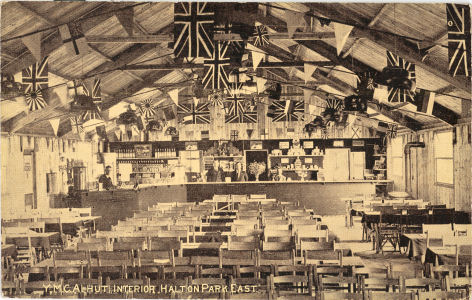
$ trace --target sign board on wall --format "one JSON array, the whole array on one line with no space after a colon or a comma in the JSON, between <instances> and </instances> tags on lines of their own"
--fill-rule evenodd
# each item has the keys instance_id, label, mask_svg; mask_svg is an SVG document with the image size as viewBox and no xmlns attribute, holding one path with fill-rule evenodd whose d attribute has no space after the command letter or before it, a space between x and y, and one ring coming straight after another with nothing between
<instances>
[{"instance_id":1,"label":"sign board on wall","mask_svg":"<svg viewBox=\"0 0 472 300\"><path fill-rule=\"evenodd\" d=\"M250 141L250 149L255 150L259 150L263 149L262 146L262 141Z\"/></svg>"},{"instance_id":2,"label":"sign board on wall","mask_svg":"<svg viewBox=\"0 0 472 300\"><path fill-rule=\"evenodd\" d=\"M314 148L314 144L313 141L304 141L303 144L303 148L306 149L312 149Z\"/></svg>"},{"instance_id":3,"label":"sign board on wall","mask_svg":"<svg viewBox=\"0 0 472 300\"><path fill-rule=\"evenodd\" d=\"M337 140L333 141L333 147L344 147L344 141L342 140Z\"/></svg>"},{"instance_id":4,"label":"sign board on wall","mask_svg":"<svg viewBox=\"0 0 472 300\"><path fill-rule=\"evenodd\" d=\"M289 141L280 141L279 144L279 149L288 149L290 148L290 144Z\"/></svg>"},{"instance_id":5,"label":"sign board on wall","mask_svg":"<svg viewBox=\"0 0 472 300\"><path fill-rule=\"evenodd\" d=\"M148 158L152 157L152 146L149 144L146 144L142 145L136 145L134 146L135 150L135 157L138 158Z\"/></svg>"},{"instance_id":6,"label":"sign board on wall","mask_svg":"<svg viewBox=\"0 0 472 300\"><path fill-rule=\"evenodd\" d=\"M198 146L197 142L186 142L185 145L185 149L188 151L194 150L198 150Z\"/></svg>"}]
</instances>

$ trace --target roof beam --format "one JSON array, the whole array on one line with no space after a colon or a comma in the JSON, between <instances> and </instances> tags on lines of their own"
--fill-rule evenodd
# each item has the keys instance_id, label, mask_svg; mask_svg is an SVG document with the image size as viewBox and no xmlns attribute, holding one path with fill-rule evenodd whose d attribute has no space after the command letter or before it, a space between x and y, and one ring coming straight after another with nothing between
<instances>
[{"instance_id":1,"label":"roof beam","mask_svg":"<svg viewBox=\"0 0 472 300\"><path fill-rule=\"evenodd\" d=\"M392 52L398 53L398 55L412 63L413 63L430 73L456 87L469 93L471 92L471 86L470 81L456 77L452 77L448 74L448 70L441 69L441 67L430 62L423 62L423 58L416 46L412 47L413 43L409 42L403 38L398 38L389 34L364 28L366 25L362 19L351 14L347 11L339 10L328 4L312 4L311 6L315 11L328 17L352 24L359 24L359 26L354 29L359 35L374 42Z\"/></svg>"},{"instance_id":2,"label":"roof beam","mask_svg":"<svg viewBox=\"0 0 472 300\"><path fill-rule=\"evenodd\" d=\"M104 3L94 7L89 11L76 19L97 15L96 17L87 19L87 22L83 22L85 31L96 26L112 16L117 8L117 5L122 8L123 4L112 4ZM15 74L30 65L34 64L36 60L29 50L25 49L23 52L16 55L16 59L12 61L2 65L2 72L10 74ZM45 35L42 39L41 47L43 56L49 55L63 45L62 39L58 31L59 30L54 30L49 34ZM2 42L2 48L7 48Z\"/></svg>"},{"instance_id":3,"label":"roof beam","mask_svg":"<svg viewBox=\"0 0 472 300\"><path fill-rule=\"evenodd\" d=\"M206 66L202 63L200 64L188 63L174 64L143 64L127 65L120 67L120 70L169 70L192 69L202 69ZM294 61L292 62L261 62L258 67L263 69L270 68L280 68L303 67L306 62L307 63L319 66L331 66L334 64L331 62L303 61Z\"/></svg>"}]
</instances>

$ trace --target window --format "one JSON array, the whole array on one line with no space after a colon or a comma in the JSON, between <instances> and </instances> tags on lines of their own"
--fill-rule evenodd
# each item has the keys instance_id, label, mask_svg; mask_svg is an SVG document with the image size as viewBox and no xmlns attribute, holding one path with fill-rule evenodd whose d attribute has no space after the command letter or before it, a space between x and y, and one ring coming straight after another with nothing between
<instances>
[{"instance_id":1,"label":"window","mask_svg":"<svg viewBox=\"0 0 472 300\"><path fill-rule=\"evenodd\" d=\"M392 175L400 177L403 176L403 144L402 137L397 137L391 140L392 156Z\"/></svg>"},{"instance_id":2,"label":"window","mask_svg":"<svg viewBox=\"0 0 472 300\"><path fill-rule=\"evenodd\" d=\"M453 155L452 132L450 131L446 132L439 132L435 134L434 139L434 154L436 165L436 182L446 184L453 184Z\"/></svg>"}]
</instances>

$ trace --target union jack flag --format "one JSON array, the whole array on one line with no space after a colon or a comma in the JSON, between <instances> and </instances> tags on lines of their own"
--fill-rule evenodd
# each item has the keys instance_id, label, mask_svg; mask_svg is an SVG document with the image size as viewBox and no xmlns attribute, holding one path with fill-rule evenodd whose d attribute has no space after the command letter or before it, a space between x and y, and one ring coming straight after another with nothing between
<instances>
[{"instance_id":1,"label":"union jack flag","mask_svg":"<svg viewBox=\"0 0 472 300\"><path fill-rule=\"evenodd\" d=\"M149 119L153 118L154 115L155 117L156 111L154 105L154 100L152 99L146 99L140 102L138 107L141 114L146 120Z\"/></svg>"},{"instance_id":2,"label":"union jack flag","mask_svg":"<svg viewBox=\"0 0 472 300\"><path fill-rule=\"evenodd\" d=\"M267 28L263 25L258 25L260 26L255 26L255 31L253 36L254 38L254 46L258 47L259 46L264 46L269 44L268 32Z\"/></svg>"},{"instance_id":3,"label":"union jack flag","mask_svg":"<svg viewBox=\"0 0 472 300\"><path fill-rule=\"evenodd\" d=\"M393 66L400 67L405 70L409 72L409 79L413 81L417 80L416 79L415 70L415 65L387 50L387 66ZM415 94L410 90L388 87L388 102L406 102L408 101L413 103L415 98Z\"/></svg>"},{"instance_id":4,"label":"union jack flag","mask_svg":"<svg viewBox=\"0 0 472 300\"><path fill-rule=\"evenodd\" d=\"M213 50L214 13L211 5L205 2L201 3L197 2L183 2L174 4L174 53L175 57L202 57L207 58L212 56Z\"/></svg>"},{"instance_id":5,"label":"union jack flag","mask_svg":"<svg viewBox=\"0 0 472 300\"><path fill-rule=\"evenodd\" d=\"M398 124L388 123L388 125L386 133L383 139L383 144L386 145L387 140L389 140L395 138L396 138L397 134Z\"/></svg>"},{"instance_id":6,"label":"union jack flag","mask_svg":"<svg viewBox=\"0 0 472 300\"><path fill-rule=\"evenodd\" d=\"M233 58L239 61L241 61L245 49L245 45L244 41L227 41L228 46L227 57ZM233 24L227 22L224 24L215 25L215 33L223 33L227 34L232 33L237 33L238 30L234 28Z\"/></svg>"},{"instance_id":7,"label":"union jack flag","mask_svg":"<svg viewBox=\"0 0 472 300\"><path fill-rule=\"evenodd\" d=\"M343 110L344 109L343 105L344 106L343 102L341 99L333 98L330 98L326 99L326 108L329 109L334 109L334 110L339 112Z\"/></svg>"},{"instance_id":8,"label":"union jack flag","mask_svg":"<svg viewBox=\"0 0 472 300\"><path fill-rule=\"evenodd\" d=\"M89 96L92 100L95 105L95 109L89 110L87 110L83 113L82 118L85 121L93 119L97 119L101 120L102 118L101 114L100 114L102 102L101 95L101 80L97 78L95 78L93 84L94 85L90 87L86 87L88 86L82 82L83 91L84 95Z\"/></svg>"},{"instance_id":9,"label":"union jack flag","mask_svg":"<svg viewBox=\"0 0 472 300\"><path fill-rule=\"evenodd\" d=\"M290 121L299 121L304 120L304 101L282 100L277 100L272 102L271 107L273 111L273 122Z\"/></svg>"},{"instance_id":10,"label":"union jack flag","mask_svg":"<svg viewBox=\"0 0 472 300\"><path fill-rule=\"evenodd\" d=\"M209 103L200 104L196 105L192 103L193 104L177 104L177 112L183 119L184 124L210 124L210 116Z\"/></svg>"},{"instance_id":11,"label":"union jack flag","mask_svg":"<svg viewBox=\"0 0 472 300\"><path fill-rule=\"evenodd\" d=\"M470 19L470 8L468 5L452 4L446 4L447 16L448 40L449 71L450 76L462 75L470 77L471 65L471 39L470 30L471 26Z\"/></svg>"},{"instance_id":12,"label":"union jack flag","mask_svg":"<svg viewBox=\"0 0 472 300\"><path fill-rule=\"evenodd\" d=\"M230 58L226 54L228 48L228 44L224 42L217 42L213 50L213 53L210 59L204 60L204 68L205 74L202 81L203 85L205 89L228 89L229 83L229 79L226 70L230 64Z\"/></svg>"},{"instance_id":13,"label":"union jack flag","mask_svg":"<svg viewBox=\"0 0 472 300\"><path fill-rule=\"evenodd\" d=\"M83 123L84 123L82 118L79 116L74 115L74 116L69 117L71 123L72 131L77 134L79 134L79 135L84 133Z\"/></svg>"},{"instance_id":14,"label":"union jack flag","mask_svg":"<svg viewBox=\"0 0 472 300\"><path fill-rule=\"evenodd\" d=\"M46 57L39 63L33 64L27 68L22 70L22 83L26 98L26 102L28 105L30 111L42 109L47 105L46 99L48 98L48 57Z\"/></svg>"},{"instance_id":15,"label":"union jack flag","mask_svg":"<svg viewBox=\"0 0 472 300\"><path fill-rule=\"evenodd\" d=\"M376 73L372 71L364 71L366 72L361 72L357 74L357 88L360 90L371 90L373 91L377 86L376 82L375 84L375 79Z\"/></svg>"},{"instance_id":16,"label":"union jack flag","mask_svg":"<svg viewBox=\"0 0 472 300\"><path fill-rule=\"evenodd\" d=\"M257 123L258 118L257 111L248 107L246 99L242 97L234 91L230 93L230 97L224 102L227 108L225 119L225 123Z\"/></svg>"}]
</instances>

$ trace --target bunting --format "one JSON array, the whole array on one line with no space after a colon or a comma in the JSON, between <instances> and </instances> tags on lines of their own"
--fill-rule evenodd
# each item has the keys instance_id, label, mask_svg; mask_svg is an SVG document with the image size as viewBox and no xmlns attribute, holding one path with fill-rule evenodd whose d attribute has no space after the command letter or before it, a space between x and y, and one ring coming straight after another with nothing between
<instances>
[{"instance_id":1,"label":"bunting","mask_svg":"<svg viewBox=\"0 0 472 300\"><path fill-rule=\"evenodd\" d=\"M174 3L174 53L175 57L201 57L208 58L212 56L213 52L214 13L212 5L205 2L180 2L178 3Z\"/></svg>"},{"instance_id":2,"label":"bunting","mask_svg":"<svg viewBox=\"0 0 472 300\"><path fill-rule=\"evenodd\" d=\"M254 50L254 51L251 52L252 54L253 69L256 70L258 66L263 59L265 55L265 54Z\"/></svg>"},{"instance_id":3,"label":"bunting","mask_svg":"<svg viewBox=\"0 0 472 300\"><path fill-rule=\"evenodd\" d=\"M49 119L49 122L52 128L53 128L54 134L56 136L57 136L60 122L60 118L56 118L52 119Z\"/></svg>"},{"instance_id":4,"label":"bunting","mask_svg":"<svg viewBox=\"0 0 472 300\"><path fill-rule=\"evenodd\" d=\"M174 104L178 105L179 101L179 91L178 89L174 89L170 91L169 90L168 94L171 99L174 103Z\"/></svg>"},{"instance_id":5,"label":"bunting","mask_svg":"<svg viewBox=\"0 0 472 300\"><path fill-rule=\"evenodd\" d=\"M471 35L470 31L471 25L470 6L452 3L446 4L447 20L448 42L449 73L452 76L464 75L470 78L471 74Z\"/></svg>"},{"instance_id":6,"label":"bunting","mask_svg":"<svg viewBox=\"0 0 472 300\"><path fill-rule=\"evenodd\" d=\"M21 39L23 43L28 49L34 57L38 63L42 60L41 41L41 32L38 33L26 36L22 38Z\"/></svg>"},{"instance_id":7,"label":"bunting","mask_svg":"<svg viewBox=\"0 0 472 300\"><path fill-rule=\"evenodd\" d=\"M252 135L254 130L252 129L246 129L248 139L251 139Z\"/></svg>"},{"instance_id":8,"label":"bunting","mask_svg":"<svg viewBox=\"0 0 472 300\"><path fill-rule=\"evenodd\" d=\"M264 92L266 88L265 85L267 81L267 79L260 77L256 77L257 91L259 93L260 93Z\"/></svg>"},{"instance_id":9,"label":"bunting","mask_svg":"<svg viewBox=\"0 0 472 300\"><path fill-rule=\"evenodd\" d=\"M335 22L334 23L334 28L336 43L337 53L338 57L340 55L345 44L353 28L353 26L343 24Z\"/></svg>"},{"instance_id":10,"label":"bunting","mask_svg":"<svg viewBox=\"0 0 472 300\"><path fill-rule=\"evenodd\" d=\"M317 67L317 66L311 64L305 63L304 64L304 71L305 83L312 80L312 76L315 71L316 71Z\"/></svg>"},{"instance_id":11,"label":"bunting","mask_svg":"<svg viewBox=\"0 0 472 300\"><path fill-rule=\"evenodd\" d=\"M44 57L40 62L33 64L27 68L22 70L22 80L24 91L26 95L26 102L28 106L30 111L42 109L47 105L48 93L48 57Z\"/></svg>"},{"instance_id":12,"label":"bunting","mask_svg":"<svg viewBox=\"0 0 472 300\"><path fill-rule=\"evenodd\" d=\"M115 13L115 14L120 23L129 36L133 36L134 12L134 8L132 7L128 7L125 9L120 10Z\"/></svg>"}]
</instances>

